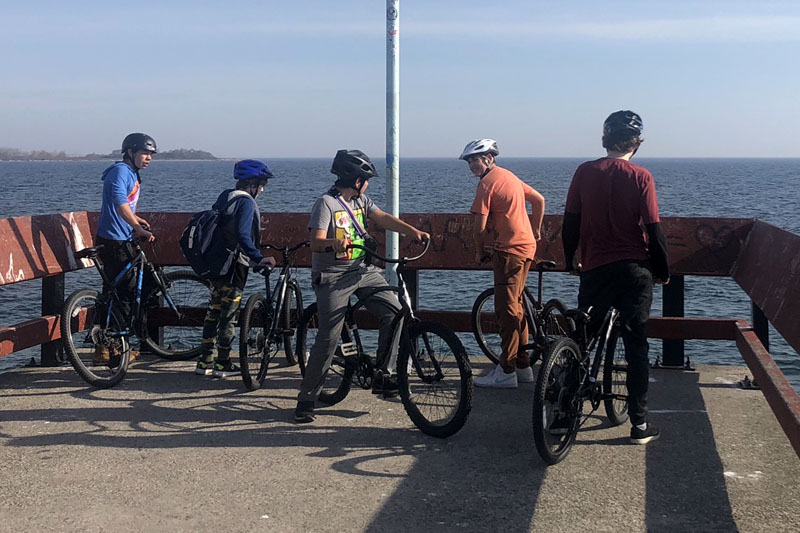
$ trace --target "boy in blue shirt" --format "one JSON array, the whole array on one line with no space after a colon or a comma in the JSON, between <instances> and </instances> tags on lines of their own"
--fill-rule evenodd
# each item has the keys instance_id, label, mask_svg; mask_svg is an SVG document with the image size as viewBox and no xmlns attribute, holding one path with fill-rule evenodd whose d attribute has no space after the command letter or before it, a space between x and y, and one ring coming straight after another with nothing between
<instances>
[{"instance_id":1,"label":"boy in blue shirt","mask_svg":"<svg viewBox=\"0 0 800 533\"><path fill-rule=\"evenodd\" d=\"M98 253L107 279L113 280L134 256L131 241L136 238L150 243L155 240L154 235L148 230L149 226L145 220L135 214L139 199L141 179L138 172L147 167L157 150L156 144L153 138L143 133L131 133L124 138L121 149L123 160L107 168L102 175L103 187L102 203L94 245L102 245ZM129 315L135 287L134 273L131 269L121 280L116 290L125 316ZM110 360L108 347L98 345L95 350L94 364L108 364ZM133 361L138 355L138 351L131 350L129 359ZM110 288L105 286L102 293L107 296ZM102 316L102 309L95 316Z\"/></svg>"},{"instance_id":2,"label":"boy in blue shirt","mask_svg":"<svg viewBox=\"0 0 800 533\"><path fill-rule=\"evenodd\" d=\"M230 264L223 268L219 275L211 279L212 295L205 319L201 344L201 357L196 366L195 373L199 375L211 375L222 378L238 374L241 369L230 360L231 347L235 334L233 320L239 308L251 263L273 267L276 263L273 257L263 257L260 248L260 214L255 200L263 191L268 181L273 175L267 165L258 160L241 160L234 165L235 189L227 189L220 194L213 208L223 211L218 229L222 233L220 254L236 251ZM216 343L217 355L214 362L214 347Z\"/></svg>"}]
</instances>

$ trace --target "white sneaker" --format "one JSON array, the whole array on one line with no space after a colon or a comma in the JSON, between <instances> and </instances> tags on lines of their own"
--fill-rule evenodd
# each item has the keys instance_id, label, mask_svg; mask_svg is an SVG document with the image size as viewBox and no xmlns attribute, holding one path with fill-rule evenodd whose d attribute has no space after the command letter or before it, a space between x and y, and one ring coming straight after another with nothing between
<instances>
[{"instance_id":1,"label":"white sneaker","mask_svg":"<svg viewBox=\"0 0 800 533\"><path fill-rule=\"evenodd\" d=\"M518 384L517 374L514 372L506 374L501 366L498 365L486 375L478 377L474 381L475 386L491 388L517 388Z\"/></svg>"},{"instance_id":2,"label":"white sneaker","mask_svg":"<svg viewBox=\"0 0 800 533\"><path fill-rule=\"evenodd\" d=\"M517 379L519 383L530 383L534 382L534 374L531 366L524 368L516 368L516 373Z\"/></svg>"}]
</instances>

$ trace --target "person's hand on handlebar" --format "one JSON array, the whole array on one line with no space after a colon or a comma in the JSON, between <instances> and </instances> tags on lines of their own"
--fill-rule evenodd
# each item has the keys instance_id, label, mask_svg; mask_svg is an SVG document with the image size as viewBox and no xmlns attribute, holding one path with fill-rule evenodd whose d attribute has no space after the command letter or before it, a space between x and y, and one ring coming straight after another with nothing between
<instances>
[{"instance_id":1,"label":"person's hand on handlebar","mask_svg":"<svg viewBox=\"0 0 800 533\"><path fill-rule=\"evenodd\" d=\"M149 231L149 226L146 226L146 222L145 225L141 225L133 226L133 232L132 236L133 240L140 240L144 242L155 242L155 236Z\"/></svg>"},{"instance_id":2,"label":"person's hand on handlebar","mask_svg":"<svg viewBox=\"0 0 800 533\"><path fill-rule=\"evenodd\" d=\"M430 234L426 232L418 230L415 229L413 234L412 235L414 240L417 241L422 242L426 242L430 240Z\"/></svg>"},{"instance_id":3,"label":"person's hand on handlebar","mask_svg":"<svg viewBox=\"0 0 800 533\"><path fill-rule=\"evenodd\" d=\"M267 267L271 269L275 267L276 265L276 260L272 257L265 256L259 261L258 266L261 267Z\"/></svg>"}]
</instances>

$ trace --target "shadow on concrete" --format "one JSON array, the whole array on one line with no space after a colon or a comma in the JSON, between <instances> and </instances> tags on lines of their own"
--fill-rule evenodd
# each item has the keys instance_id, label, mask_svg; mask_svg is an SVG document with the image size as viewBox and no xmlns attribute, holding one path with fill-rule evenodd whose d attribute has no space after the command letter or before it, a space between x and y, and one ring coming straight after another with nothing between
<instances>
[{"instance_id":1,"label":"shadow on concrete","mask_svg":"<svg viewBox=\"0 0 800 533\"><path fill-rule=\"evenodd\" d=\"M239 379L219 380L192 375L192 363L136 362L133 370L120 385L110 390L89 389L74 372L37 370L33 376L0 376L0 388L14 396L41 396L43 407L29 410L0 409L0 420L7 422L82 422L75 431L72 425L57 433L14 436L1 432L7 446L28 447L78 446L140 449L221 448L248 447L301 449L306 456L331 458L330 469L346 474L394 481L397 486L386 494L366 530L476 530L530 531L548 470L536 453L530 429L532 386L526 385L515 390L476 390L474 407L466 427L446 441L429 437L409 425L399 400L380 401L366 391L354 391L343 404L319 410L318 420L310 426L290 422L300 375L295 367L274 368L263 390L246 393ZM615 469L599 458L611 456L634 463L646 456L646 527L648 531L679 530L737 530L723 475L723 470L695 373L659 371L651 388L651 408L666 410L652 417L662 427L663 437L643 450L627 444L628 427L611 429L600 410L589 418L570 456L556 468L580 486L548 486L549 495L564 500L568 509L581 513L580 492L601 491L610 484L626 484L627 469ZM73 409L53 398L55 388L85 402ZM392 469L393 461L405 458L408 468ZM640 462L630 470L641 471Z\"/></svg>"},{"instance_id":2,"label":"shadow on concrete","mask_svg":"<svg viewBox=\"0 0 800 533\"><path fill-rule=\"evenodd\" d=\"M698 383L699 373L668 370L650 371L657 379L656 383L651 383L652 397L658 398L656 406L651 399L651 409L666 408L674 412L652 414L651 419L662 429L662 437L646 447L646 522L648 531L738 531L725 482L723 465L717 449L712 428Z\"/></svg>"}]
</instances>

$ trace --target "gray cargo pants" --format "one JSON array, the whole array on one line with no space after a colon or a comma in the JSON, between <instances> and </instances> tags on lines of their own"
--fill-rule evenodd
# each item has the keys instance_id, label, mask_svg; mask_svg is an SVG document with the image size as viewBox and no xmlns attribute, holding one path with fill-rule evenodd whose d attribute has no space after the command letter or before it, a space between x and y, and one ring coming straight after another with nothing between
<instances>
[{"instance_id":1,"label":"gray cargo pants","mask_svg":"<svg viewBox=\"0 0 800 533\"><path fill-rule=\"evenodd\" d=\"M369 293L371 288L387 286L381 269L363 264L361 268L342 273L312 273L312 285L315 291L318 309L319 327L314 345L311 348L304 378L301 384L297 401L316 401L321 391L340 337L350 298L354 293L358 299ZM378 316L380 322L378 354L384 354L388 348L391 351L384 370L395 374L399 337L402 325L402 320L392 336L391 323L401 306L395 292L383 291L369 298L364 304L367 309Z\"/></svg>"}]
</instances>

